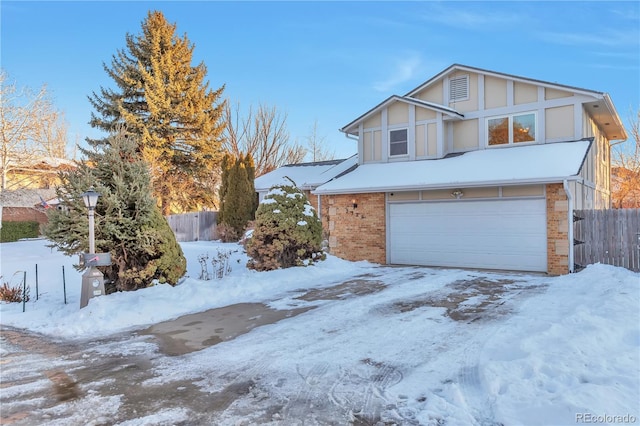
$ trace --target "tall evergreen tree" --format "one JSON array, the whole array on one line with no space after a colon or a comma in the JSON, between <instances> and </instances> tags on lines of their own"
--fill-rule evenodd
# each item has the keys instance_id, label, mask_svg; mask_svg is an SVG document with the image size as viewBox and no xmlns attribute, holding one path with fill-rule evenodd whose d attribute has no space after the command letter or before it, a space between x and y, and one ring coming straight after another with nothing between
<instances>
[{"instance_id":1,"label":"tall evergreen tree","mask_svg":"<svg viewBox=\"0 0 640 426\"><path fill-rule=\"evenodd\" d=\"M117 125L124 123L131 132L139 136L139 150L150 165L154 195L158 198L164 215L169 214L172 208L181 211L214 206L215 196L215 172L221 158L222 137L225 126L224 117L224 102L220 99L225 86L212 91L204 80L208 71L203 62L195 67L191 65L194 46L189 41L186 35L177 37L175 24L169 24L161 12L151 10L142 24L142 34L136 35L126 34L126 50L120 50L112 57L111 68L104 64L104 69L113 80L117 89L101 88L99 94L94 93L88 98L96 111L91 117L90 126L112 133ZM104 139L87 140L94 147L108 142Z\"/></svg>"},{"instance_id":2,"label":"tall evergreen tree","mask_svg":"<svg viewBox=\"0 0 640 426\"><path fill-rule=\"evenodd\" d=\"M258 195L255 189L255 180L256 176L255 165L254 159L250 153L248 153L243 157L242 161L244 164L247 171L247 175L249 184L249 192L253 198L251 214L251 220L255 219L255 213L257 209L259 204Z\"/></svg>"},{"instance_id":3,"label":"tall evergreen tree","mask_svg":"<svg viewBox=\"0 0 640 426\"><path fill-rule=\"evenodd\" d=\"M251 166L251 156L243 156L237 157L227 154L222 161L223 166L222 173L222 184L220 188L220 205L218 221L224 231L222 236L224 240L229 241L236 240L241 236L249 221L253 219L255 211L255 190L253 179L249 176L254 176L255 172Z\"/></svg>"},{"instance_id":4,"label":"tall evergreen tree","mask_svg":"<svg viewBox=\"0 0 640 426\"><path fill-rule=\"evenodd\" d=\"M149 286L154 280L174 285L186 272L186 261L173 233L151 194L151 183L148 167L137 151L137 140L121 131L111 136L101 150L80 150L87 158L76 170L68 174L61 175L62 183L57 190L58 197L62 202L63 210L51 209L47 210L49 221L43 232L51 240L53 245L69 256L88 251L88 227L87 210L80 195L91 187L101 194L95 212L96 222L95 231L97 252L110 252L113 265L100 268L112 284L106 291L133 290Z\"/></svg>"}]
</instances>

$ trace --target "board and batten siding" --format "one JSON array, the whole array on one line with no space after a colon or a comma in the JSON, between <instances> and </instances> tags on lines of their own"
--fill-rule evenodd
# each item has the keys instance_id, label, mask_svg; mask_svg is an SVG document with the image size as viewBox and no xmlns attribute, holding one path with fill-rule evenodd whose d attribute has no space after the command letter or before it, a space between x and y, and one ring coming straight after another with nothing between
<instances>
[{"instance_id":1,"label":"board and batten siding","mask_svg":"<svg viewBox=\"0 0 640 426\"><path fill-rule=\"evenodd\" d=\"M594 126L582 104L595 100L590 96L523 82L508 78L469 72L458 71L440 79L413 96L418 99L442 105L447 105L464 114L464 118L449 117L438 111L396 100L369 117L361 123L360 144L361 164L394 161L409 161L441 158L446 154L482 149L499 149L503 147L487 147L487 118L526 113L536 113L536 143L549 143L576 140L594 135L599 146L594 154L598 156L598 164L594 164L594 177L591 182L600 182L598 190L603 192L594 198L597 205L607 204L607 175L606 140ZM388 135L389 129L408 128L408 155L399 157L389 156ZM469 81L468 100L448 102L448 86L451 78L467 76Z\"/></svg>"}]
</instances>

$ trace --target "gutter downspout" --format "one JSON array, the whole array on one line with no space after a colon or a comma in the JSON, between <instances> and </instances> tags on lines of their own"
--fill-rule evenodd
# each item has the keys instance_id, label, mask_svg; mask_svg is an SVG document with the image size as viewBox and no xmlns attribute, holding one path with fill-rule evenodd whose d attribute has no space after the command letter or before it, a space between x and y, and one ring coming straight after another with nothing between
<instances>
[{"instance_id":1,"label":"gutter downspout","mask_svg":"<svg viewBox=\"0 0 640 426\"><path fill-rule=\"evenodd\" d=\"M573 215L573 196L569 188L567 178L563 182L564 189L567 196L568 206L568 228L569 250L568 261L569 265L569 273L574 273L574 238Z\"/></svg>"}]
</instances>

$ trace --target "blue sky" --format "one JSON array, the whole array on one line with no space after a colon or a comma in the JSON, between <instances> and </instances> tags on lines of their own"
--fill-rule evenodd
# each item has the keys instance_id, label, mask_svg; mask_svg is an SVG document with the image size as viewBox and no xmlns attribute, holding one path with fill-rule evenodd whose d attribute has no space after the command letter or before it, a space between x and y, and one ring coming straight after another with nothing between
<instances>
[{"instance_id":1,"label":"blue sky","mask_svg":"<svg viewBox=\"0 0 640 426\"><path fill-rule=\"evenodd\" d=\"M72 142L101 134L88 126L91 110L87 96L113 84L102 68L103 61L110 65L111 56L124 47L126 33L139 34L148 10L161 10L169 22L177 23L177 34L185 34L195 46L194 64L205 61L211 88L227 85L223 96L245 108L263 103L288 114L287 123L292 139L304 140L316 119L319 132L339 158L356 153L356 145L337 130L392 94L404 94L452 64L456 63L609 93L624 123L628 122L630 111L640 109L640 11L639 2L460 2L454 1L432 2L180 2L167 1L145 2L41 2L1 0L0 4L1 22L1 66L18 85L37 88L46 83L57 107L65 112Z\"/></svg>"}]
</instances>

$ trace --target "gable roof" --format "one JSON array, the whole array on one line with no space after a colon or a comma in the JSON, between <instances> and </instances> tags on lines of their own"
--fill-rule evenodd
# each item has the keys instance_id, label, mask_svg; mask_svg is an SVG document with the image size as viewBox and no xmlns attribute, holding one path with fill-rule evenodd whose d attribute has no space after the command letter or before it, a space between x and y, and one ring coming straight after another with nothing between
<instances>
[{"instance_id":1,"label":"gable roof","mask_svg":"<svg viewBox=\"0 0 640 426\"><path fill-rule=\"evenodd\" d=\"M273 171L256 178L254 182L256 192L268 191L271 187L277 184L290 184L289 179L293 181L299 189L304 190L314 189L318 186L342 174L357 164L357 154L345 159L285 165Z\"/></svg>"},{"instance_id":2,"label":"gable roof","mask_svg":"<svg viewBox=\"0 0 640 426\"><path fill-rule=\"evenodd\" d=\"M354 129L354 126L382 109L395 102L401 102L414 105L445 114L446 116L459 119L464 118L463 114L450 107L426 101L408 96L404 96L392 95L339 130L342 132L350 134L357 134L357 128Z\"/></svg>"},{"instance_id":3,"label":"gable roof","mask_svg":"<svg viewBox=\"0 0 640 426\"><path fill-rule=\"evenodd\" d=\"M623 124L611 99L607 93L588 89L520 76L490 70L459 64L453 64L409 92L405 96L411 97L428 87L450 73L457 70L478 73L512 80L525 83L567 91L594 97L597 100L589 104L589 112L597 123L601 124L602 130L606 133L608 138L612 140L623 140L628 138L627 134ZM612 121L615 126L610 126Z\"/></svg>"},{"instance_id":4,"label":"gable roof","mask_svg":"<svg viewBox=\"0 0 640 426\"><path fill-rule=\"evenodd\" d=\"M578 141L511 147L494 148L467 152L462 155L440 159L405 162L377 163L360 165L353 171L316 188L313 194L344 194L415 190L460 187L469 187L561 182L565 180L576 180L593 139L589 138Z\"/></svg>"},{"instance_id":5,"label":"gable roof","mask_svg":"<svg viewBox=\"0 0 640 426\"><path fill-rule=\"evenodd\" d=\"M594 120L601 128L609 140L624 140L628 137L623 124L611 99L607 93L535 79L458 64L453 64L402 96L392 95L339 130L346 134L358 135L358 130L356 125L368 117L394 102L401 101L445 113L450 117L464 118L464 115L449 107L416 99L415 95L437 82L448 74L454 71L465 71L503 78L525 83L572 92L592 97L595 101L585 104Z\"/></svg>"}]
</instances>

